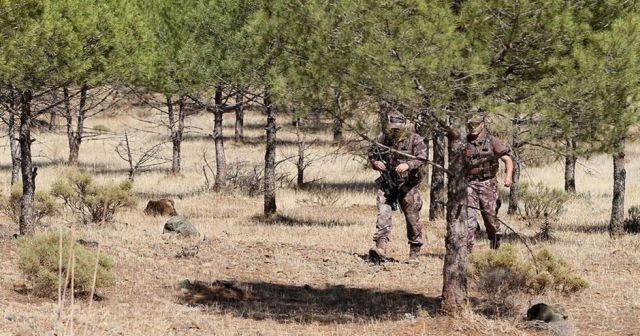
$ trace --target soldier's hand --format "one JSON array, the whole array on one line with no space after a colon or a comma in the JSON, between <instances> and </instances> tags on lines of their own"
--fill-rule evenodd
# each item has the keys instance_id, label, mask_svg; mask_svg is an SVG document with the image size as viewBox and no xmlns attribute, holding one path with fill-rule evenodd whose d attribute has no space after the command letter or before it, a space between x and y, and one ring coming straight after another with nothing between
<instances>
[{"instance_id":1,"label":"soldier's hand","mask_svg":"<svg viewBox=\"0 0 640 336\"><path fill-rule=\"evenodd\" d=\"M504 186L506 187L510 187L512 184L512 179L508 177L505 177L504 180Z\"/></svg>"},{"instance_id":2,"label":"soldier's hand","mask_svg":"<svg viewBox=\"0 0 640 336\"><path fill-rule=\"evenodd\" d=\"M380 161L373 161L372 164L374 169L380 171L384 171L386 170L386 166L385 166L384 162Z\"/></svg>"},{"instance_id":3,"label":"soldier's hand","mask_svg":"<svg viewBox=\"0 0 640 336\"><path fill-rule=\"evenodd\" d=\"M410 169L409 165L406 163L402 163L398 165L395 170L398 173L402 173Z\"/></svg>"}]
</instances>

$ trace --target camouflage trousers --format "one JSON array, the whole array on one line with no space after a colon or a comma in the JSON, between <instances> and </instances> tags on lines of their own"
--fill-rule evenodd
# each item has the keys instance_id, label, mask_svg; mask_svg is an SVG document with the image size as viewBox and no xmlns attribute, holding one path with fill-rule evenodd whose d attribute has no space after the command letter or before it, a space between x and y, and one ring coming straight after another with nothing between
<instances>
[{"instance_id":1,"label":"camouflage trousers","mask_svg":"<svg viewBox=\"0 0 640 336\"><path fill-rule=\"evenodd\" d=\"M480 212L490 241L495 239L496 234L500 232L500 224L496 217L498 196L497 181L495 177L490 179L482 181L469 181L467 187L466 205L467 207L467 228L468 232L467 241L467 247L470 252L474 245L477 227L479 227L476 213Z\"/></svg>"},{"instance_id":2,"label":"camouflage trousers","mask_svg":"<svg viewBox=\"0 0 640 336\"><path fill-rule=\"evenodd\" d=\"M420 194L419 187L415 186L405 193L400 193L398 202L404 214L407 228L407 236L409 245L413 247L418 247L422 246L422 230L420 220L420 212L423 203ZM377 205L378 213L376 225L376 231L373 236L373 240L377 242L381 240L388 242L392 227L392 206L388 203L383 191L379 189L377 193Z\"/></svg>"}]
</instances>

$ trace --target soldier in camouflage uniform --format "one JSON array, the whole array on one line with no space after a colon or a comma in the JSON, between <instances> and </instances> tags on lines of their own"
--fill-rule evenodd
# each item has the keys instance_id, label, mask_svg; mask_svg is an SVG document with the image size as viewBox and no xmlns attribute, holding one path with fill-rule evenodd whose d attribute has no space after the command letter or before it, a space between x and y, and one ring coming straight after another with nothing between
<instances>
[{"instance_id":1,"label":"soldier in camouflage uniform","mask_svg":"<svg viewBox=\"0 0 640 336\"><path fill-rule=\"evenodd\" d=\"M512 182L513 163L509 154L511 150L497 138L487 132L484 114L480 113L475 115L467 121L467 143L464 154L468 180L466 201L467 206L468 249L470 253L474 246L476 231L479 227L477 219L477 210L480 210L492 249L499 248L502 235L500 224L497 219L498 185L496 175L499 169L499 160L505 164L504 179L504 186L509 188Z\"/></svg>"},{"instance_id":2,"label":"soldier in camouflage uniform","mask_svg":"<svg viewBox=\"0 0 640 336\"><path fill-rule=\"evenodd\" d=\"M396 191L391 198L386 195L382 186L382 177L376 180L379 187L377 193L377 205L378 213L375 232L373 238L375 245L369 252L370 258L384 261L386 257L386 247L392 227L392 214L396 200L405 216L407 231L407 236L410 250L408 263L417 263L420 249L422 245L422 236L420 218L419 214L422 207L422 201L419 189L419 185L422 179L422 167L425 161L409 158L380 147L374 144L369 151L369 159L373 169L382 172L389 170L397 185ZM409 131L406 126L406 118L400 114L394 114L389 117L389 136L382 133L376 138L376 142L403 153L425 160L427 156L427 148L422 137L415 133Z\"/></svg>"}]
</instances>

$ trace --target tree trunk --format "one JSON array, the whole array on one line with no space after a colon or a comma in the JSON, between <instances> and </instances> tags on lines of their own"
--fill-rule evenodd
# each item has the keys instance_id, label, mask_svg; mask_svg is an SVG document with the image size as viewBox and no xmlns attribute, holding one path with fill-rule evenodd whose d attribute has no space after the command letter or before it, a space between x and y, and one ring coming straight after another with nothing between
<instances>
[{"instance_id":1,"label":"tree trunk","mask_svg":"<svg viewBox=\"0 0 640 336\"><path fill-rule=\"evenodd\" d=\"M575 170L577 159L574 153L576 147L576 143L575 139L567 139L566 143L568 152L569 153L565 158L565 169L564 173L565 183L564 188L567 193L571 193L575 194L576 192Z\"/></svg>"},{"instance_id":2,"label":"tree trunk","mask_svg":"<svg viewBox=\"0 0 640 336\"><path fill-rule=\"evenodd\" d=\"M223 138L223 130L222 126L223 122L222 95L222 88L218 86L216 89L214 99L215 108L214 115L214 126L213 135L215 144L216 158L216 176L214 184L214 190L219 190L226 186L227 174L226 161Z\"/></svg>"},{"instance_id":3,"label":"tree trunk","mask_svg":"<svg viewBox=\"0 0 640 336\"><path fill-rule=\"evenodd\" d=\"M19 132L18 134L19 128L16 124L16 117L17 119L16 111L17 105L13 98L10 103L11 105L9 109L8 122L8 133L10 150L11 158L11 186L15 185L19 179L21 166L20 165L20 153Z\"/></svg>"},{"instance_id":4,"label":"tree trunk","mask_svg":"<svg viewBox=\"0 0 640 336\"><path fill-rule=\"evenodd\" d=\"M626 172L624 164L625 153L624 150L624 140L622 140L617 144L618 151L613 154L613 188L612 209L609 230L611 237L616 238L622 236L624 233L623 218L624 220L624 200L626 176Z\"/></svg>"},{"instance_id":5,"label":"tree trunk","mask_svg":"<svg viewBox=\"0 0 640 336\"><path fill-rule=\"evenodd\" d=\"M166 99L167 110L169 125L170 136L172 144L172 168L171 170L172 174L179 174L181 170L181 146L184 123L184 103L182 95L178 101L178 110L176 116L175 105L171 95L165 95Z\"/></svg>"},{"instance_id":6,"label":"tree trunk","mask_svg":"<svg viewBox=\"0 0 640 336\"><path fill-rule=\"evenodd\" d=\"M67 124L67 134L69 146L69 152L68 165L78 165L79 151L83 136L84 126L84 122L86 118L86 108L88 88L88 84L82 84L80 91L80 99L78 108L76 126L75 131L73 128L73 114L70 99L69 89L66 86L63 90L65 109Z\"/></svg>"},{"instance_id":7,"label":"tree trunk","mask_svg":"<svg viewBox=\"0 0 640 336\"><path fill-rule=\"evenodd\" d=\"M244 128L244 105L243 107L244 95L243 91L240 87L236 94L236 98L235 121L235 142L242 143L244 140L244 134L243 136Z\"/></svg>"},{"instance_id":8,"label":"tree trunk","mask_svg":"<svg viewBox=\"0 0 640 336\"><path fill-rule=\"evenodd\" d=\"M343 128L342 113L340 101L341 94L340 91L336 91L335 96L335 112L333 126L333 142L340 142L344 140L343 132Z\"/></svg>"},{"instance_id":9,"label":"tree trunk","mask_svg":"<svg viewBox=\"0 0 640 336\"><path fill-rule=\"evenodd\" d=\"M518 211L520 184L519 182L521 173L520 150L517 148L513 148L513 163L512 184L510 187L509 202L507 212L509 215L516 214Z\"/></svg>"},{"instance_id":10,"label":"tree trunk","mask_svg":"<svg viewBox=\"0 0 640 336\"><path fill-rule=\"evenodd\" d=\"M433 127L425 121L430 118L431 112L428 99L424 99L423 106L419 111L420 111L414 126L415 132L421 136L424 140L426 147L426 151L427 155L426 159L429 160L429 150L430 140L433 136ZM429 176L430 165L426 164L423 169L423 176Z\"/></svg>"},{"instance_id":11,"label":"tree trunk","mask_svg":"<svg viewBox=\"0 0 640 336\"><path fill-rule=\"evenodd\" d=\"M165 94L166 106L167 104L168 125L170 134L170 138L173 144L175 145L174 138L175 138L176 118L173 106L172 96L168 94ZM180 162L176 162L177 154L176 156L175 146L174 146L172 150L172 173L177 173L176 169ZM178 170L179 172L179 167Z\"/></svg>"},{"instance_id":12,"label":"tree trunk","mask_svg":"<svg viewBox=\"0 0 640 336\"><path fill-rule=\"evenodd\" d=\"M50 118L49 127L48 126L49 131L53 131L56 126L56 119L57 113L54 111L53 110L50 114Z\"/></svg>"},{"instance_id":13,"label":"tree trunk","mask_svg":"<svg viewBox=\"0 0 640 336\"><path fill-rule=\"evenodd\" d=\"M185 115L184 96L180 95L178 103L178 114L177 127L174 138L172 140L172 144L173 152L172 161L173 173L181 173L181 146L183 138Z\"/></svg>"},{"instance_id":14,"label":"tree trunk","mask_svg":"<svg viewBox=\"0 0 640 336\"><path fill-rule=\"evenodd\" d=\"M50 118L49 123L48 129L49 131L53 131L56 127L57 121L57 117L58 113L55 108L51 110L49 118ZM58 94L59 92L60 91L57 90L53 91L53 100L55 101L59 100Z\"/></svg>"},{"instance_id":15,"label":"tree trunk","mask_svg":"<svg viewBox=\"0 0 640 336\"><path fill-rule=\"evenodd\" d=\"M267 217L275 214L277 209L276 203L275 182L275 167L276 145L276 134L277 130L276 117L276 110L271 101L270 92L265 92L264 104L266 107L267 114L266 137L265 165L264 178L264 213Z\"/></svg>"},{"instance_id":16,"label":"tree trunk","mask_svg":"<svg viewBox=\"0 0 640 336\"><path fill-rule=\"evenodd\" d=\"M37 168L34 168L32 161L31 147L32 141L30 132L31 130L32 114L31 107L32 93L28 90L21 93L20 106L20 122L19 139L21 160L20 158L23 187L23 194L21 200L21 207L19 219L19 231L20 235L32 235L35 231L34 213L33 210L35 190L35 180L37 173Z\"/></svg>"},{"instance_id":17,"label":"tree trunk","mask_svg":"<svg viewBox=\"0 0 640 336\"><path fill-rule=\"evenodd\" d=\"M523 119L517 114L512 120L512 125L515 130L511 140L512 156L513 165L512 182L510 189L509 199L507 213L511 215L518 213L520 185L519 181L521 172L521 164L520 159L521 155L521 144L517 136L519 132Z\"/></svg>"},{"instance_id":18,"label":"tree trunk","mask_svg":"<svg viewBox=\"0 0 640 336\"><path fill-rule=\"evenodd\" d=\"M296 131L298 150L298 160L296 165L297 171L297 185L299 188L303 186L304 182L305 158L305 142L304 135L301 129L300 124L300 119L299 116L296 120Z\"/></svg>"},{"instance_id":19,"label":"tree trunk","mask_svg":"<svg viewBox=\"0 0 640 336\"><path fill-rule=\"evenodd\" d=\"M467 243L466 210L464 206L466 198L466 177L463 152L466 145L459 136L448 136L449 143L448 152L449 163L448 170L454 174L448 177L448 191L447 212L446 216L447 226L445 241L446 252L444 260L443 273L442 309L446 314L457 315L462 312L467 302Z\"/></svg>"},{"instance_id":20,"label":"tree trunk","mask_svg":"<svg viewBox=\"0 0 640 336\"><path fill-rule=\"evenodd\" d=\"M430 203L429 212L429 220L435 220L444 217L445 209L445 173L443 170L433 167L431 173ZM437 126L433 131L432 135L433 143L433 163L444 167L445 163L445 135L442 129Z\"/></svg>"}]
</instances>

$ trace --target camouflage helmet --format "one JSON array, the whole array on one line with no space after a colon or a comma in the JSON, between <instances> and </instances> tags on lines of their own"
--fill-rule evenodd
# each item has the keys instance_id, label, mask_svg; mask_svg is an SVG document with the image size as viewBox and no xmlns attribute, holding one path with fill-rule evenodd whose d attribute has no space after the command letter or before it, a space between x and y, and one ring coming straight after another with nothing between
<instances>
[{"instance_id":1,"label":"camouflage helmet","mask_svg":"<svg viewBox=\"0 0 640 336\"><path fill-rule=\"evenodd\" d=\"M389 128L392 129L397 129L404 128L406 124L406 118L403 114L399 113L394 113L389 115L388 120L389 118Z\"/></svg>"},{"instance_id":2,"label":"camouflage helmet","mask_svg":"<svg viewBox=\"0 0 640 336\"><path fill-rule=\"evenodd\" d=\"M482 108L478 108L472 110L470 115L466 123L468 125L475 124L479 124L485 122L487 118L486 113L486 109Z\"/></svg>"}]
</instances>

